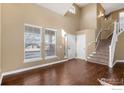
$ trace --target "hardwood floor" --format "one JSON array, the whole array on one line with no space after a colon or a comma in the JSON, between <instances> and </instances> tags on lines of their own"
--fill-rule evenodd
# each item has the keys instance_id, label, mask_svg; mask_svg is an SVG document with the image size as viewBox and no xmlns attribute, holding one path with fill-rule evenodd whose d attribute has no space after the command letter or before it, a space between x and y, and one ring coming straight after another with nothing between
<instances>
[{"instance_id":1,"label":"hardwood floor","mask_svg":"<svg viewBox=\"0 0 124 93\"><path fill-rule=\"evenodd\" d=\"M7 76L6 76L3 78L2 85L100 85L100 84L97 79L104 78L109 79L113 79L113 78L117 80L124 78L124 64L120 64L120 63L116 65L113 69L108 68L107 66L93 63L87 62L80 60L73 59L66 62L50 66L42 68L40 68L24 72ZM121 82L120 84L122 84Z\"/></svg>"}]
</instances>

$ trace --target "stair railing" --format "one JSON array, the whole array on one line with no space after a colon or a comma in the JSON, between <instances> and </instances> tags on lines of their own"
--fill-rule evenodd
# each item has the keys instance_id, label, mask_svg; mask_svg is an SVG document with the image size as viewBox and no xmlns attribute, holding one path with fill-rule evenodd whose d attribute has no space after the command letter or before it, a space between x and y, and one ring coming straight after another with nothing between
<instances>
[{"instance_id":1,"label":"stair railing","mask_svg":"<svg viewBox=\"0 0 124 93\"><path fill-rule=\"evenodd\" d=\"M117 22L114 22L114 29L112 37L111 43L109 47L109 67L111 67L112 69L113 65L114 57L116 45L117 40L119 31L119 27Z\"/></svg>"},{"instance_id":2,"label":"stair railing","mask_svg":"<svg viewBox=\"0 0 124 93\"><path fill-rule=\"evenodd\" d=\"M106 39L110 37L108 36L111 36L113 32L114 28L114 23L113 22L107 26L109 27L107 31L109 32L107 33L108 35L107 34Z\"/></svg>"},{"instance_id":3,"label":"stair railing","mask_svg":"<svg viewBox=\"0 0 124 93\"><path fill-rule=\"evenodd\" d=\"M101 39L101 34L103 30L101 28L98 34L97 34L95 42L96 42L96 49L97 49Z\"/></svg>"},{"instance_id":4,"label":"stair railing","mask_svg":"<svg viewBox=\"0 0 124 93\"><path fill-rule=\"evenodd\" d=\"M91 53L95 53L100 41L101 37L101 34L102 30L101 28L96 36L95 40L88 43L87 50L87 58Z\"/></svg>"}]
</instances>

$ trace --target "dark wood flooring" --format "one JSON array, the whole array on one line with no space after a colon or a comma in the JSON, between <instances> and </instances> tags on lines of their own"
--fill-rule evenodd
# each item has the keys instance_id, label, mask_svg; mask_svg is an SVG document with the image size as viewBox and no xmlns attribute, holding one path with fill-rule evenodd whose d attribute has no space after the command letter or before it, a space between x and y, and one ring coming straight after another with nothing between
<instances>
[{"instance_id":1,"label":"dark wood flooring","mask_svg":"<svg viewBox=\"0 0 124 93\"><path fill-rule=\"evenodd\" d=\"M115 65L113 69L111 69L106 66L98 64L87 62L80 60L73 59L66 62L50 66L45 67L32 70L23 72L16 74L11 75L3 77L2 85L100 85L100 84L97 79L105 78L108 79L114 79L119 80L123 78L124 78L124 64L120 64L120 63ZM121 82L120 84L122 84Z\"/></svg>"}]
</instances>

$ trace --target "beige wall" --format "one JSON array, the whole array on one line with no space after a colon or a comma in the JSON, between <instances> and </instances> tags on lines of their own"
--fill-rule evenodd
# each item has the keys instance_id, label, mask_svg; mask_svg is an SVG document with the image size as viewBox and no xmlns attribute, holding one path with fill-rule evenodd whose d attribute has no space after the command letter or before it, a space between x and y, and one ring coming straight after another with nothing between
<instances>
[{"instance_id":1,"label":"beige wall","mask_svg":"<svg viewBox=\"0 0 124 93\"><path fill-rule=\"evenodd\" d=\"M97 6L97 27L96 36L97 36L99 32L100 32L102 28L102 24L104 20L104 17L103 16L99 17L100 13L106 14L105 13L105 11L101 4L98 3Z\"/></svg>"},{"instance_id":2,"label":"beige wall","mask_svg":"<svg viewBox=\"0 0 124 93\"><path fill-rule=\"evenodd\" d=\"M0 6L0 78L1 76L2 65L1 67L2 64L1 53L1 29L2 31L1 26L1 22L2 24L1 19L1 3Z\"/></svg>"},{"instance_id":3,"label":"beige wall","mask_svg":"<svg viewBox=\"0 0 124 93\"><path fill-rule=\"evenodd\" d=\"M120 36L118 37L118 41L116 46L115 55L115 59L114 57L115 62L117 60L124 60L124 33L120 34Z\"/></svg>"},{"instance_id":4,"label":"beige wall","mask_svg":"<svg viewBox=\"0 0 124 93\"><path fill-rule=\"evenodd\" d=\"M110 18L114 21L118 21L119 17L119 13L122 12L124 12L124 8L117 10L113 12L110 14Z\"/></svg>"},{"instance_id":5,"label":"beige wall","mask_svg":"<svg viewBox=\"0 0 124 93\"><path fill-rule=\"evenodd\" d=\"M98 17L100 13L100 12L104 14L105 15L105 11L101 4L98 3L97 6L97 29L96 36L98 34L101 29L102 29L101 38L102 39L106 39L112 34L113 30L113 18L110 19L109 16L111 16L111 13L107 18L107 20L105 20L105 16L104 16Z\"/></svg>"},{"instance_id":6,"label":"beige wall","mask_svg":"<svg viewBox=\"0 0 124 93\"><path fill-rule=\"evenodd\" d=\"M110 36L112 35L114 28L114 22L116 19L117 18L115 13L111 13L106 16L107 20L105 20L103 19L102 23L102 27L103 31L101 37L101 39L106 39Z\"/></svg>"},{"instance_id":7,"label":"beige wall","mask_svg":"<svg viewBox=\"0 0 124 93\"><path fill-rule=\"evenodd\" d=\"M106 14L105 13L105 11L101 4L98 3L97 6L97 29L101 29L102 25L102 21L104 20L104 17L99 17L100 13Z\"/></svg>"},{"instance_id":8,"label":"beige wall","mask_svg":"<svg viewBox=\"0 0 124 93\"><path fill-rule=\"evenodd\" d=\"M81 16L80 23L80 27L81 31L83 29L96 29L97 27L97 18L96 20L97 16L97 8L96 4L88 4L88 5L82 8L81 11Z\"/></svg>"},{"instance_id":9,"label":"beige wall","mask_svg":"<svg viewBox=\"0 0 124 93\"><path fill-rule=\"evenodd\" d=\"M87 47L86 51L86 55L87 57L90 53L95 51L95 38L97 37L95 37L97 26L97 4L90 4L86 5L86 6L81 8L81 15L80 19L81 17L80 22L80 31L82 32L76 32L79 33L84 33L86 36L86 47Z\"/></svg>"},{"instance_id":10,"label":"beige wall","mask_svg":"<svg viewBox=\"0 0 124 93\"><path fill-rule=\"evenodd\" d=\"M2 27L2 42L3 52L2 50L3 56L2 54L3 62L3 68L2 66L3 72L10 71L23 68L29 67L33 66L47 63L49 61L54 61L58 60L63 59L64 54L64 50L62 42L62 38L61 34L60 29L64 29L66 32L74 34L75 32L75 31L79 30L79 24L80 16L80 12L78 7L76 7L77 11L77 13L76 15L72 15L68 13L64 16L59 15L54 12L48 10L48 9L31 4L3 4L2 7L2 22L3 20ZM57 35L58 39L57 37L57 53L58 59L54 59L46 61L43 60L38 62L24 63L24 23L32 24L33 25L37 25L46 28L53 28L58 30ZM61 50L60 47L60 46L62 46Z\"/></svg>"}]
</instances>

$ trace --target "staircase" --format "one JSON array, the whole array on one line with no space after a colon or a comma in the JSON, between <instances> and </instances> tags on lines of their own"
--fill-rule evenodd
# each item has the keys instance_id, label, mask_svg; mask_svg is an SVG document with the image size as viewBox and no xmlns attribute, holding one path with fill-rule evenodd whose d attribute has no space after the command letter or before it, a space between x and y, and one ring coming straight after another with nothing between
<instances>
[{"instance_id":1,"label":"staircase","mask_svg":"<svg viewBox=\"0 0 124 93\"><path fill-rule=\"evenodd\" d=\"M124 32L124 31L121 31L119 29L119 22L115 21L114 23L112 35L110 36L108 37L110 38L105 39L101 39L101 34L98 34L99 39L98 37L96 43L96 51L91 53L87 58L87 61L90 62L96 63L100 64L107 65L111 68L113 67L115 63L112 61L114 61L114 57L115 53L116 43L118 40L119 33L120 34L122 33L120 32ZM102 32L102 31L103 30L99 31Z\"/></svg>"},{"instance_id":2,"label":"staircase","mask_svg":"<svg viewBox=\"0 0 124 93\"><path fill-rule=\"evenodd\" d=\"M91 53L87 59L88 62L98 63L99 64L108 65L109 61L109 46L111 42L112 34L108 39L100 40L100 42L96 50L96 52Z\"/></svg>"}]
</instances>

